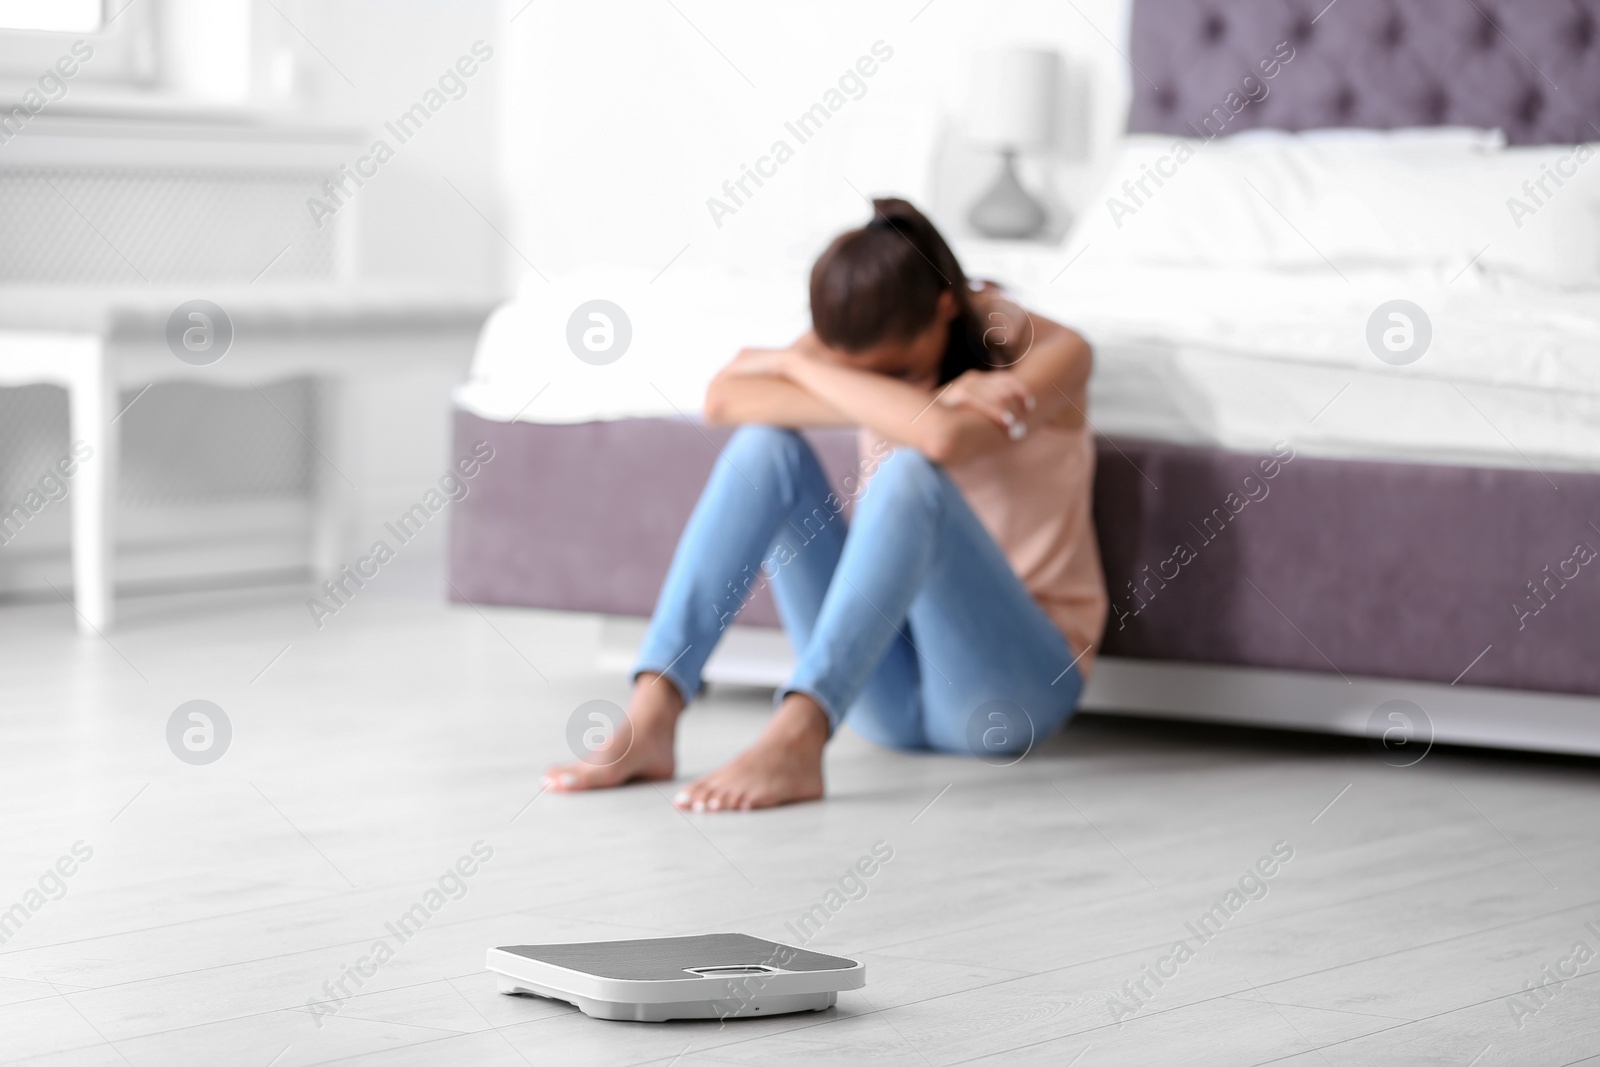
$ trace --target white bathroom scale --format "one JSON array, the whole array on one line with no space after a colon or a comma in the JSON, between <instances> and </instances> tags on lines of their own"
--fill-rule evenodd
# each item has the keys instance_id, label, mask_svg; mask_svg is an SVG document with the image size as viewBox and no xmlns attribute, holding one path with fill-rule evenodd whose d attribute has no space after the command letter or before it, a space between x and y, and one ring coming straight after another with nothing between
<instances>
[{"instance_id":1,"label":"white bathroom scale","mask_svg":"<svg viewBox=\"0 0 1600 1067\"><path fill-rule=\"evenodd\" d=\"M497 975L501 994L531 994L568 1002L593 1018L656 1022L674 1019L718 1019L825 1010L835 1004L838 992L865 986L865 964L739 933L714 934L578 943L497 947L487 951L486 967Z\"/></svg>"}]
</instances>

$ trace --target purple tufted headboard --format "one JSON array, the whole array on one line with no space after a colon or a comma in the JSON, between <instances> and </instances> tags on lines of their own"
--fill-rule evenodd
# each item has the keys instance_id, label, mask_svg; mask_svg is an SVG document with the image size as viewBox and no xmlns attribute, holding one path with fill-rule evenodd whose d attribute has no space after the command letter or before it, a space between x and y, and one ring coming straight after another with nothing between
<instances>
[{"instance_id":1,"label":"purple tufted headboard","mask_svg":"<svg viewBox=\"0 0 1600 1067\"><path fill-rule=\"evenodd\" d=\"M1134 0L1131 35L1133 94L1128 130L1208 137L1259 127L1282 129L1456 125L1503 129L1511 144L1571 143L1600 140L1600 0L1333 0ZM1272 62L1281 42L1293 49L1293 58L1263 79L1261 61Z\"/></svg>"}]
</instances>

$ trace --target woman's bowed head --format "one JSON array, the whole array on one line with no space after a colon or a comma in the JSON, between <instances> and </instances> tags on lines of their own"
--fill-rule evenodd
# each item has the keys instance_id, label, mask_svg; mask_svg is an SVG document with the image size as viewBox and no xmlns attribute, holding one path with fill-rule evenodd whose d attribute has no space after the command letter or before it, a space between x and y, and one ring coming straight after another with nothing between
<instances>
[{"instance_id":1,"label":"woman's bowed head","mask_svg":"<svg viewBox=\"0 0 1600 1067\"><path fill-rule=\"evenodd\" d=\"M714 424L765 423L786 426L861 425L940 464L956 464L999 446L998 437L1019 440L1040 420L1040 402L1054 418L1065 408L1069 419L1082 426L1081 392L1091 366L1088 346L1073 332L1025 311L990 283L974 288L936 227L905 200L876 200L871 221L836 238L813 267L809 286L813 329L786 349L746 349L714 380L706 396L706 418Z\"/></svg>"},{"instance_id":2,"label":"woman's bowed head","mask_svg":"<svg viewBox=\"0 0 1600 1067\"><path fill-rule=\"evenodd\" d=\"M771 582L799 661L760 740L725 766L679 791L674 803L697 811L742 810L822 797L822 749L842 721L885 747L966 752L967 721L974 708L999 697L1017 702L1049 733L1071 714L1082 681L1073 665L1099 640L1105 597L1087 511L1093 452L1084 428L1091 350L1075 332L1023 310L992 284L971 286L951 249L930 221L909 202L875 200L870 221L837 237L816 261L810 276L812 329L785 349L743 349L708 386L704 413L709 423L738 426L684 531L639 657L626 720L610 739L620 758L552 767L544 782L551 791L574 791L674 777L676 720L701 687L701 669L723 630L714 610L741 574L770 556L774 546L795 542ZM847 525L840 519L801 543L795 536L833 489L800 429L822 426L857 426L879 455L892 446ZM1059 558L1024 559L1044 545ZM1051 575L1026 586L1019 573Z\"/></svg>"}]
</instances>

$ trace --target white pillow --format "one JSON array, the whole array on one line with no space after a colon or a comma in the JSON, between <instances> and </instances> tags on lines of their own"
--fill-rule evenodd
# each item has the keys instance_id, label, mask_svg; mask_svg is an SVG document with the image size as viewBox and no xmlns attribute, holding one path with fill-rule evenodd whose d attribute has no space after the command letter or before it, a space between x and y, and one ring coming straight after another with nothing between
<instances>
[{"instance_id":1,"label":"white pillow","mask_svg":"<svg viewBox=\"0 0 1600 1067\"><path fill-rule=\"evenodd\" d=\"M1211 142L1137 135L1128 137L1099 196L1090 203L1071 244L1089 253L1089 262L1295 269L1431 266L1455 272L1475 260L1483 270L1512 272L1555 284L1586 284L1600 279L1600 165L1587 166L1596 153L1587 145L1502 149L1493 131L1319 133L1312 135L1247 135ZM1512 211L1509 198L1519 198L1527 207ZM1530 181L1537 203L1521 186Z\"/></svg>"},{"instance_id":2,"label":"white pillow","mask_svg":"<svg viewBox=\"0 0 1600 1067\"><path fill-rule=\"evenodd\" d=\"M1582 286L1600 283L1600 144L1585 144L1574 146L1545 146L1507 149L1495 162L1493 224L1487 228L1487 245L1477 264L1487 272L1511 274L1562 286Z\"/></svg>"}]
</instances>

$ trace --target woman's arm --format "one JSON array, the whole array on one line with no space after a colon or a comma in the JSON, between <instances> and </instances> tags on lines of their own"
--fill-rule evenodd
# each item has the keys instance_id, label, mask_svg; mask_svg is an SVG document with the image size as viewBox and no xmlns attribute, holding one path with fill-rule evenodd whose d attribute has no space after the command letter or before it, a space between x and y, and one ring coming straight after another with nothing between
<instances>
[{"instance_id":1,"label":"woman's arm","mask_svg":"<svg viewBox=\"0 0 1600 1067\"><path fill-rule=\"evenodd\" d=\"M912 447L942 465L956 465L1011 445L1032 426L1082 427L1085 421L1086 386L1092 365L1092 351L1077 333L1053 321L1029 313L997 295L979 301L978 310L992 342L1002 341L998 358L1005 359L1008 346L1015 352L1005 370L970 373L980 379L1012 378L1012 382L997 385L990 403L963 402L953 382L936 392L826 359L788 353L780 360L783 375L846 415L896 444ZM993 415L1019 384L1030 400L1012 421L1020 425L1003 425ZM938 403L948 389L952 403Z\"/></svg>"},{"instance_id":2,"label":"woman's arm","mask_svg":"<svg viewBox=\"0 0 1600 1067\"><path fill-rule=\"evenodd\" d=\"M1032 399L1027 422L1030 426L1051 425L1062 428L1080 428L1086 423L1087 384L1092 368L1092 349L1080 335L1063 325L1031 313L1004 297L998 289L987 289L974 302L989 341L998 343L997 361L1021 383Z\"/></svg>"},{"instance_id":3,"label":"woman's arm","mask_svg":"<svg viewBox=\"0 0 1600 1067\"><path fill-rule=\"evenodd\" d=\"M1010 443L1009 433L989 417L971 409L944 406L936 402L937 392L882 374L869 372L798 351L788 351L781 356L779 374L843 414L851 422L866 427L896 445L913 448L939 464L954 464Z\"/></svg>"},{"instance_id":4,"label":"woman's arm","mask_svg":"<svg viewBox=\"0 0 1600 1067\"><path fill-rule=\"evenodd\" d=\"M745 350L736 361L717 375L708 387L704 408L705 420L712 425L728 425L758 423L796 429L813 426L856 426L856 421L797 384L769 373L754 374L735 369L741 360L781 350Z\"/></svg>"},{"instance_id":5,"label":"woman's arm","mask_svg":"<svg viewBox=\"0 0 1600 1067\"><path fill-rule=\"evenodd\" d=\"M939 463L965 452L964 437L992 437L1003 442L1007 433L991 419L970 410L939 406L931 390L882 374L848 366L848 357L831 352L809 332L788 349L745 349L709 385L704 412L711 424L762 423L796 428L820 425L864 425L895 444L915 448Z\"/></svg>"},{"instance_id":6,"label":"woman's arm","mask_svg":"<svg viewBox=\"0 0 1600 1067\"><path fill-rule=\"evenodd\" d=\"M1015 438L990 415L968 406L936 403L939 393L898 379L848 366L848 357L826 352L809 334L788 350L746 350L715 378L707 392L706 417L712 423L758 422L793 427L820 425L861 425L898 445L914 448L939 464L955 465L1011 444ZM1007 330L1001 337L1023 349L1004 373L1019 378L1034 398L1032 423L1080 424L1090 358L1088 346L1074 331L1014 308L1004 312L986 302L980 308L990 331Z\"/></svg>"}]
</instances>

